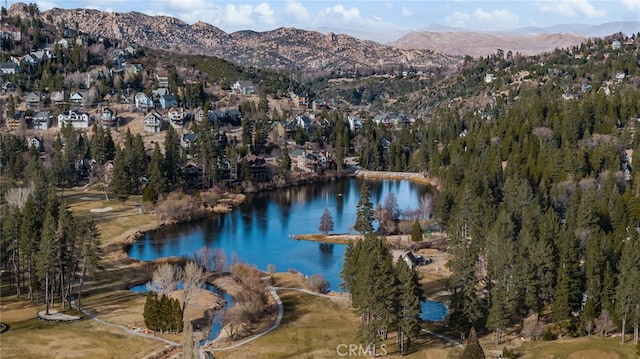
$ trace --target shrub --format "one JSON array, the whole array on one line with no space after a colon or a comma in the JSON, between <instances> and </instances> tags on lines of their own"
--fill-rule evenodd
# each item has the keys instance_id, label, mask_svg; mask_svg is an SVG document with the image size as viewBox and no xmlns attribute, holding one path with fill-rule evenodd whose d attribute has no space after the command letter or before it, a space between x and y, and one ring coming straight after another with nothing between
<instances>
[{"instance_id":1,"label":"shrub","mask_svg":"<svg viewBox=\"0 0 640 359\"><path fill-rule=\"evenodd\" d=\"M320 293L326 293L329 291L330 283L324 278L322 274L315 274L308 278L308 286L313 290Z\"/></svg>"},{"instance_id":2,"label":"shrub","mask_svg":"<svg viewBox=\"0 0 640 359\"><path fill-rule=\"evenodd\" d=\"M543 340L546 341L550 341L554 340L554 336L552 332L550 327L547 327L547 329L544 334L543 336Z\"/></svg>"}]
</instances>

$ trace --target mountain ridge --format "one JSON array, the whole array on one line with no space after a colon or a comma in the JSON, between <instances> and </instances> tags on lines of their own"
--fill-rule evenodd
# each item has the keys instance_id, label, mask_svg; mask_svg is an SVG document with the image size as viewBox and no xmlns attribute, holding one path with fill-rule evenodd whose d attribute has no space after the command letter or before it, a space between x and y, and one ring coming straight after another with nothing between
<instances>
[{"instance_id":1,"label":"mountain ridge","mask_svg":"<svg viewBox=\"0 0 640 359\"><path fill-rule=\"evenodd\" d=\"M340 69L349 71L364 70L410 68L425 68L457 65L462 58L425 49L400 49L368 40L361 40L349 35L330 33L324 34L314 31L283 27L263 32L247 30L227 33L213 25L199 21L191 25L179 19L168 16L152 16L136 12L120 13L78 8L74 9L52 8L41 13L42 22L58 27L61 21L84 33L120 40L135 42L143 46L183 53L204 54L215 56L240 65L274 69L297 70L303 69L309 72L326 73ZM7 13L11 16L29 17L25 4L13 4Z\"/></svg>"}]
</instances>

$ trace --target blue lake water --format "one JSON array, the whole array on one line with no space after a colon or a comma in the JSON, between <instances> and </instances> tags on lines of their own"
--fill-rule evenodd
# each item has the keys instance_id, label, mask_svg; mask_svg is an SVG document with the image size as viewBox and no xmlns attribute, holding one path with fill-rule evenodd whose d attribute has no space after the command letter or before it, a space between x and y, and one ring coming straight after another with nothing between
<instances>
[{"instance_id":1,"label":"blue lake water","mask_svg":"<svg viewBox=\"0 0 640 359\"><path fill-rule=\"evenodd\" d=\"M236 255L245 262L256 265L260 270L266 270L269 264L275 265L277 271L296 270L308 276L320 273L329 281L331 290L339 291L340 277L345 245L324 246L319 243L295 240L291 237L295 234L318 233L319 220L324 209L328 208L332 215L335 229L332 233L356 233L352 228L356 218L356 207L359 197L362 180L351 178L328 183L289 188L248 196L244 202L229 213L213 215L201 221L164 227L147 233L126 249L130 257L146 261L168 256L182 256L193 257L202 247L223 248L229 260ZM394 194L401 210L418 208L422 196L432 190L430 187L405 181L385 180L368 180L373 206L384 201L390 193Z\"/></svg>"}]
</instances>

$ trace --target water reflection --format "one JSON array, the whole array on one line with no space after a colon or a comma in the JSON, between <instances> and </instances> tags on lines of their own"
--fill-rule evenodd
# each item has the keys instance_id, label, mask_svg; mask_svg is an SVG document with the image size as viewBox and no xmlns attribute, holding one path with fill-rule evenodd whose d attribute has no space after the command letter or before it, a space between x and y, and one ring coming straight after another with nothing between
<instances>
[{"instance_id":1,"label":"water reflection","mask_svg":"<svg viewBox=\"0 0 640 359\"><path fill-rule=\"evenodd\" d=\"M328 208L334 220L335 233L355 233L351 230L356 218L356 205L359 198L361 179L347 179L324 184L316 184L251 195L239 206L229 213L214 215L202 221L164 227L156 231L150 232L130 246L127 250L130 257L145 260L171 256L191 256L203 247L223 248L229 260L235 252L242 260L255 265L262 270L266 270L268 264L274 264L281 272L293 268L307 275L321 273L330 282L332 290L339 290L339 277L345 245L334 245L320 247L318 243L294 240L291 235L318 232L319 221L324 208ZM404 208L417 208L421 195L427 191L426 187L407 182L379 180L369 182L371 188L375 188L374 206L392 192Z\"/></svg>"}]
</instances>

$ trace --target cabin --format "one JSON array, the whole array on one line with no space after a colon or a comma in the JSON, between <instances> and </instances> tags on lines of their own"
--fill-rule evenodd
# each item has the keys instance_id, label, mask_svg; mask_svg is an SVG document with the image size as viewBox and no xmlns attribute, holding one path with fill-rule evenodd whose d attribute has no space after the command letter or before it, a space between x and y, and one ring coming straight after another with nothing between
<instances>
[{"instance_id":1,"label":"cabin","mask_svg":"<svg viewBox=\"0 0 640 359\"><path fill-rule=\"evenodd\" d=\"M164 120L161 114L156 111L151 111L145 116L144 123L143 131L150 133L157 133L161 132L163 128L163 124Z\"/></svg>"},{"instance_id":2,"label":"cabin","mask_svg":"<svg viewBox=\"0 0 640 359\"><path fill-rule=\"evenodd\" d=\"M103 128L114 127L118 125L118 119L117 112L109 107L104 107L101 113L100 120L100 124Z\"/></svg>"},{"instance_id":3,"label":"cabin","mask_svg":"<svg viewBox=\"0 0 640 359\"><path fill-rule=\"evenodd\" d=\"M424 265L425 263L424 257L420 255L415 255L411 252L410 251L400 257L406 262L406 263L409 267L413 269L418 267Z\"/></svg>"},{"instance_id":4,"label":"cabin","mask_svg":"<svg viewBox=\"0 0 640 359\"><path fill-rule=\"evenodd\" d=\"M32 117L32 128L35 130L46 130L50 128L51 126L51 116L49 112L50 111L39 111L41 112L36 112Z\"/></svg>"}]
</instances>

